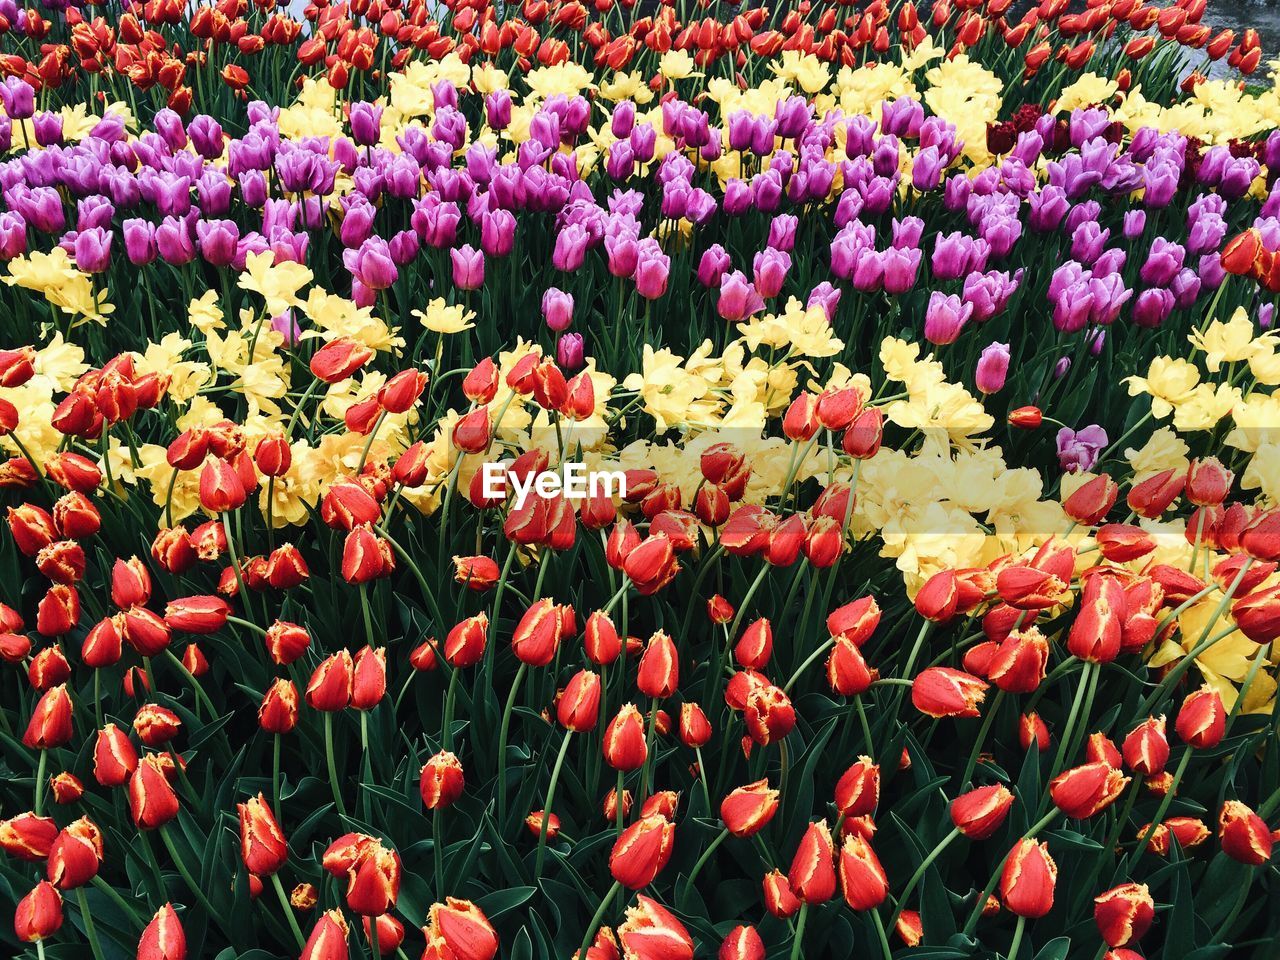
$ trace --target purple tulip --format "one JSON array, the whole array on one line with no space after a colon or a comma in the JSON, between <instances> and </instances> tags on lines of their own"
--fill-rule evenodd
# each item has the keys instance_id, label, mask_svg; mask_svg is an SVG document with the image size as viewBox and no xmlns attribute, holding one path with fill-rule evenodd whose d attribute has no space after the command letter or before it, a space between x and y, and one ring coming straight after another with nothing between
<instances>
[{"instance_id":1,"label":"purple tulip","mask_svg":"<svg viewBox=\"0 0 1280 960\"><path fill-rule=\"evenodd\" d=\"M10 75L0 82L0 100L3 104L6 115L14 120L29 119L34 115L34 89L28 81Z\"/></svg>"},{"instance_id":2,"label":"purple tulip","mask_svg":"<svg viewBox=\"0 0 1280 960\"><path fill-rule=\"evenodd\" d=\"M516 221L513 214L506 210L494 210L483 214L481 218L481 247L487 255L497 257L507 256L513 248L516 228Z\"/></svg>"},{"instance_id":3,"label":"purple tulip","mask_svg":"<svg viewBox=\"0 0 1280 960\"><path fill-rule=\"evenodd\" d=\"M1060 428L1056 436L1056 446L1059 463L1063 470L1073 473L1092 470L1097 463L1101 451L1105 449L1108 443L1108 437L1104 428L1098 425L1089 425L1077 431L1067 427Z\"/></svg>"},{"instance_id":4,"label":"purple tulip","mask_svg":"<svg viewBox=\"0 0 1280 960\"><path fill-rule=\"evenodd\" d=\"M932 291L926 311L924 330L925 338L935 345L949 344L955 342L972 315L973 306L954 295L945 295L939 291Z\"/></svg>"},{"instance_id":5,"label":"purple tulip","mask_svg":"<svg viewBox=\"0 0 1280 960\"><path fill-rule=\"evenodd\" d=\"M630 100L623 100L616 105L611 118L610 127L613 136L621 140L627 138L635 125L636 113L636 104Z\"/></svg>"},{"instance_id":6,"label":"purple tulip","mask_svg":"<svg viewBox=\"0 0 1280 960\"><path fill-rule=\"evenodd\" d=\"M582 225L570 223L557 234L553 251L552 261L555 269L566 272L575 271L582 266L591 237Z\"/></svg>"},{"instance_id":7,"label":"purple tulip","mask_svg":"<svg viewBox=\"0 0 1280 960\"><path fill-rule=\"evenodd\" d=\"M734 270L725 274L721 282L717 304L717 311L722 318L731 322L740 322L764 309L764 301L756 289L741 271Z\"/></svg>"},{"instance_id":8,"label":"purple tulip","mask_svg":"<svg viewBox=\"0 0 1280 960\"><path fill-rule=\"evenodd\" d=\"M578 333L568 333L560 337L557 343L556 357L558 365L563 369L569 372L575 372L584 365L584 338Z\"/></svg>"},{"instance_id":9,"label":"purple tulip","mask_svg":"<svg viewBox=\"0 0 1280 960\"><path fill-rule=\"evenodd\" d=\"M697 270L697 278L702 285L709 288L718 287L726 272L730 269L732 262L729 255L720 244L713 244L701 256Z\"/></svg>"},{"instance_id":10,"label":"purple tulip","mask_svg":"<svg viewBox=\"0 0 1280 960\"><path fill-rule=\"evenodd\" d=\"M60 114L49 111L43 111L35 115L32 119L32 125L36 143L43 147L47 147L61 144L63 140L63 121Z\"/></svg>"},{"instance_id":11,"label":"purple tulip","mask_svg":"<svg viewBox=\"0 0 1280 960\"><path fill-rule=\"evenodd\" d=\"M816 286L810 294L806 305L808 309L817 306L822 308L829 323L834 322L834 317L843 292L828 282L824 281Z\"/></svg>"},{"instance_id":12,"label":"purple tulip","mask_svg":"<svg viewBox=\"0 0 1280 960\"><path fill-rule=\"evenodd\" d=\"M12 211L0 212L0 261L8 261L26 253L27 249L26 224L20 214Z\"/></svg>"},{"instance_id":13,"label":"purple tulip","mask_svg":"<svg viewBox=\"0 0 1280 960\"><path fill-rule=\"evenodd\" d=\"M156 248L161 258L170 265L179 266L195 260L196 252L189 230L185 221L169 216L165 218L157 228L155 234Z\"/></svg>"},{"instance_id":14,"label":"purple tulip","mask_svg":"<svg viewBox=\"0 0 1280 960\"><path fill-rule=\"evenodd\" d=\"M486 96L485 103L487 124L495 130L503 130L511 123L512 103L508 90L496 90Z\"/></svg>"},{"instance_id":15,"label":"purple tulip","mask_svg":"<svg viewBox=\"0 0 1280 960\"><path fill-rule=\"evenodd\" d=\"M1010 347L1008 343L993 342L984 349L977 363L975 373L975 384L978 390L984 394L998 393L1005 386L1010 362Z\"/></svg>"},{"instance_id":16,"label":"purple tulip","mask_svg":"<svg viewBox=\"0 0 1280 960\"><path fill-rule=\"evenodd\" d=\"M271 326L274 331L282 335L285 346L292 348L299 344L302 334L302 330L292 310L288 310L284 313L271 318Z\"/></svg>"},{"instance_id":17,"label":"purple tulip","mask_svg":"<svg viewBox=\"0 0 1280 960\"><path fill-rule=\"evenodd\" d=\"M670 258L662 252L658 242L651 238L644 238L639 242L638 257L634 278L637 290L646 299L653 300L662 297L667 289L670 267Z\"/></svg>"},{"instance_id":18,"label":"purple tulip","mask_svg":"<svg viewBox=\"0 0 1280 960\"><path fill-rule=\"evenodd\" d=\"M154 225L147 221L135 217L124 221L122 227L122 232L127 256L131 264L138 266L145 265L155 260L157 254L156 231Z\"/></svg>"},{"instance_id":19,"label":"purple tulip","mask_svg":"<svg viewBox=\"0 0 1280 960\"><path fill-rule=\"evenodd\" d=\"M783 214L775 217L770 224L767 246L782 251L789 252L794 249L798 224L798 217L788 214Z\"/></svg>"},{"instance_id":20,"label":"purple tulip","mask_svg":"<svg viewBox=\"0 0 1280 960\"><path fill-rule=\"evenodd\" d=\"M216 267L223 267L232 263L236 256L239 238L239 231L235 221L213 219L197 221L196 226L197 241L200 252L205 261Z\"/></svg>"},{"instance_id":21,"label":"purple tulip","mask_svg":"<svg viewBox=\"0 0 1280 960\"><path fill-rule=\"evenodd\" d=\"M391 286L398 277L398 270L392 258L387 241L379 237L371 237L355 250L348 249L343 252L343 262L345 267L359 283L373 291L385 289Z\"/></svg>"},{"instance_id":22,"label":"purple tulip","mask_svg":"<svg viewBox=\"0 0 1280 960\"><path fill-rule=\"evenodd\" d=\"M891 294L905 293L915 285L922 257L920 248L906 249L890 248L881 255L883 267L883 281L885 291Z\"/></svg>"},{"instance_id":23,"label":"purple tulip","mask_svg":"<svg viewBox=\"0 0 1280 960\"><path fill-rule=\"evenodd\" d=\"M421 240L413 230L404 230L396 233L391 239L388 244L392 260L397 267L407 266L417 257L421 249Z\"/></svg>"},{"instance_id":24,"label":"purple tulip","mask_svg":"<svg viewBox=\"0 0 1280 960\"><path fill-rule=\"evenodd\" d=\"M1181 245L1161 237L1156 237L1153 242L1147 259L1140 270L1140 276L1144 283L1153 286L1167 286L1174 278L1184 264L1185 252Z\"/></svg>"},{"instance_id":25,"label":"purple tulip","mask_svg":"<svg viewBox=\"0 0 1280 960\"><path fill-rule=\"evenodd\" d=\"M629 278L635 274L639 258L639 240L633 233L621 233L614 235L606 235L604 244L608 260L608 267L610 274L616 277Z\"/></svg>"},{"instance_id":26,"label":"purple tulip","mask_svg":"<svg viewBox=\"0 0 1280 960\"><path fill-rule=\"evenodd\" d=\"M474 248L469 243L450 251L453 281L456 286L464 290L478 290L483 284L485 276L485 261L483 252Z\"/></svg>"},{"instance_id":27,"label":"purple tulip","mask_svg":"<svg viewBox=\"0 0 1280 960\"><path fill-rule=\"evenodd\" d=\"M555 287L550 287L544 292L541 303L544 320L550 329L557 332L563 332L572 324L574 305L574 299L572 295Z\"/></svg>"},{"instance_id":28,"label":"purple tulip","mask_svg":"<svg viewBox=\"0 0 1280 960\"><path fill-rule=\"evenodd\" d=\"M753 260L753 276L755 288L764 299L771 299L780 293L791 266L791 256L780 250L769 248L757 253Z\"/></svg>"},{"instance_id":29,"label":"purple tulip","mask_svg":"<svg viewBox=\"0 0 1280 960\"><path fill-rule=\"evenodd\" d=\"M211 117L203 114L197 116L188 124L187 132L196 151L207 160L214 160L221 156L223 152L224 133L219 123Z\"/></svg>"}]
</instances>

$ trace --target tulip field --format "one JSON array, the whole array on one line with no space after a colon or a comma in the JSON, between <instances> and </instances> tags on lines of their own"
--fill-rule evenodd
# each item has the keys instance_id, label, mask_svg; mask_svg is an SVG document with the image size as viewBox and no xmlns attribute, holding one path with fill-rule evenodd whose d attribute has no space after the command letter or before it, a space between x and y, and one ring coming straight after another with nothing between
<instances>
[{"instance_id":1,"label":"tulip field","mask_svg":"<svg viewBox=\"0 0 1280 960\"><path fill-rule=\"evenodd\" d=\"M521 0L191 0L0 0L0 868L0 955L35 960L844 960L1276 960L1280 929L1280 66L1255 32L1211 29L1204 0Z\"/></svg>"}]
</instances>

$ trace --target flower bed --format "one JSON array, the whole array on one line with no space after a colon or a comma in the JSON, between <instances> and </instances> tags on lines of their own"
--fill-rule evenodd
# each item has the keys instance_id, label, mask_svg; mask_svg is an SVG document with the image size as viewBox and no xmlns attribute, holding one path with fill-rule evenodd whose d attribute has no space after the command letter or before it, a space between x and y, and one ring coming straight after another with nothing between
<instances>
[{"instance_id":1,"label":"flower bed","mask_svg":"<svg viewBox=\"0 0 1280 960\"><path fill-rule=\"evenodd\" d=\"M1280 822L1276 639L1280 636L1280 435L1273 434L1280 340L1271 330L1280 282L1280 102L1256 38L1201 27L1204 4L957 4L662 5L652 10L576 3L308 6L299 19L272 5L149 3L118 9L0 7L0 444L9 536L1 537L0 650L9 695L0 709L0 889L15 921L2 935L15 956L119 958L422 956L434 960L878 956L1203 960L1266 954L1276 935L1272 824Z\"/></svg>"}]
</instances>

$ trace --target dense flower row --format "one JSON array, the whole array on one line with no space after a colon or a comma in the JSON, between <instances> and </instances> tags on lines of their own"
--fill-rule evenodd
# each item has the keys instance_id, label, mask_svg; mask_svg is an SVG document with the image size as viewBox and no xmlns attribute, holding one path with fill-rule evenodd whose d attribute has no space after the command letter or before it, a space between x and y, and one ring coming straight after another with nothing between
<instances>
[{"instance_id":1,"label":"dense flower row","mask_svg":"<svg viewBox=\"0 0 1280 960\"><path fill-rule=\"evenodd\" d=\"M424 6L309 6L307 30L275 8L149 3L112 15L8 9L0 177L0 476L7 507L0 647L6 673L0 871L15 914L11 946L51 957L407 956L669 960L872 954L1132 959L1265 951L1276 935L1272 826L1280 817L1276 639L1280 637L1279 337L1270 332L1280 280L1280 95L1274 86L1175 76L1193 49L1252 74L1262 57L1256 36L1210 36L1202 4L1040 4L1015 23L1006 3L852 6L635 16L608 4L453 5L447 26ZM545 481L574 462L622 486L571 497Z\"/></svg>"}]
</instances>

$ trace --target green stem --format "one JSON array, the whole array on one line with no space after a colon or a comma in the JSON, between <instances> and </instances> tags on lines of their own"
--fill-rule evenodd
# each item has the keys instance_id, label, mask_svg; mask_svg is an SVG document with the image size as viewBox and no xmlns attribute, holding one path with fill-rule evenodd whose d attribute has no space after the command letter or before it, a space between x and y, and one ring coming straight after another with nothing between
<instances>
[{"instance_id":1,"label":"green stem","mask_svg":"<svg viewBox=\"0 0 1280 960\"><path fill-rule=\"evenodd\" d=\"M95 960L100 960L103 956L101 946L98 939L92 915L87 906L86 899L83 887L77 887L76 892L78 905L89 943Z\"/></svg>"},{"instance_id":2,"label":"green stem","mask_svg":"<svg viewBox=\"0 0 1280 960\"><path fill-rule=\"evenodd\" d=\"M1161 823L1163 818L1176 794L1178 786L1189 764L1193 752L1193 748L1187 747L1176 768L1172 779L1148 827L1139 835L1137 845L1125 862L1125 873L1130 872L1145 850L1149 840Z\"/></svg>"},{"instance_id":3,"label":"green stem","mask_svg":"<svg viewBox=\"0 0 1280 960\"><path fill-rule=\"evenodd\" d=\"M43 811L44 783L45 785L48 751L42 748L39 753L38 765L35 776L33 810L36 816L41 816Z\"/></svg>"},{"instance_id":4,"label":"green stem","mask_svg":"<svg viewBox=\"0 0 1280 960\"><path fill-rule=\"evenodd\" d=\"M958 785L959 789L963 790L970 781L986 738L990 730L1005 694L1005 690L999 689L993 699L983 720Z\"/></svg>"},{"instance_id":5,"label":"green stem","mask_svg":"<svg viewBox=\"0 0 1280 960\"><path fill-rule=\"evenodd\" d=\"M284 913L300 948L305 945L305 940L294 911L277 872L273 873L271 879Z\"/></svg>"},{"instance_id":6,"label":"green stem","mask_svg":"<svg viewBox=\"0 0 1280 960\"><path fill-rule=\"evenodd\" d=\"M272 789L274 814L278 822L281 818L280 773L281 749L281 737L278 733L273 735Z\"/></svg>"},{"instance_id":7,"label":"green stem","mask_svg":"<svg viewBox=\"0 0 1280 960\"><path fill-rule=\"evenodd\" d=\"M878 937L881 948L883 960L891 960L892 953L889 944L885 926L880 916L878 908L871 908L870 912Z\"/></svg>"},{"instance_id":8,"label":"green stem","mask_svg":"<svg viewBox=\"0 0 1280 960\"><path fill-rule=\"evenodd\" d=\"M790 960L798 960L802 955L802 946L803 934L805 929L809 907L809 903L803 903L800 909L794 935L793 943L790 955Z\"/></svg>"},{"instance_id":9,"label":"green stem","mask_svg":"<svg viewBox=\"0 0 1280 960\"><path fill-rule=\"evenodd\" d=\"M332 712L323 712L324 738L327 768L333 797L340 816L346 818L347 814L344 801L341 795L334 756L332 725L334 720Z\"/></svg>"},{"instance_id":10,"label":"green stem","mask_svg":"<svg viewBox=\"0 0 1280 960\"><path fill-rule=\"evenodd\" d=\"M433 852L436 886L437 901L441 902L445 901L444 860L444 854L443 831L441 819L441 811L437 808L433 813L432 829L433 833Z\"/></svg>"},{"instance_id":11,"label":"green stem","mask_svg":"<svg viewBox=\"0 0 1280 960\"><path fill-rule=\"evenodd\" d=\"M522 661L513 679L501 720L498 744L498 785L498 821L500 825L506 823L507 803L506 770L506 747L508 739L511 717L517 697L528 669L528 665Z\"/></svg>"},{"instance_id":12,"label":"green stem","mask_svg":"<svg viewBox=\"0 0 1280 960\"><path fill-rule=\"evenodd\" d=\"M185 883L202 906L210 916L222 926L223 921L220 915L215 910L201 886L195 881L177 850L176 846L170 834L170 830L167 824L160 827L158 831L164 845Z\"/></svg>"},{"instance_id":13,"label":"green stem","mask_svg":"<svg viewBox=\"0 0 1280 960\"><path fill-rule=\"evenodd\" d=\"M602 921L610 903L617 892L622 889L622 885L616 881L602 898L599 907L587 927L578 953L579 957L585 958L595 933ZM621 809L619 797L619 814Z\"/></svg>"},{"instance_id":14,"label":"green stem","mask_svg":"<svg viewBox=\"0 0 1280 960\"><path fill-rule=\"evenodd\" d=\"M894 928L911 894L933 862L961 835L959 828L953 828L951 832L926 856L909 879L898 899L898 905L890 918L889 927Z\"/></svg>"},{"instance_id":15,"label":"green stem","mask_svg":"<svg viewBox=\"0 0 1280 960\"><path fill-rule=\"evenodd\" d=\"M1008 960L1016 960L1025 929L1026 921L1026 916L1019 916L1016 925L1008 956Z\"/></svg>"},{"instance_id":16,"label":"green stem","mask_svg":"<svg viewBox=\"0 0 1280 960\"><path fill-rule=\"evenodd\" d=\"M708 846L684 880L684 886L685 890L692 889L694 882L701 871L714 853L730 834L729 829L725 826Z\"/></svg>"},{"instance_id":17,"label":"green stem","mask_svg":"<svg viewBox=\"0 0 1280 960\"><path fill-rule=\"evenodd\" d=\"M572 736L572 731L566 731L552 771L542 815L542 819L535 859L535 869L534 874L535 884L540 880L545 849L554 798L558 782Z\"/></svg>"}]
</instances>

